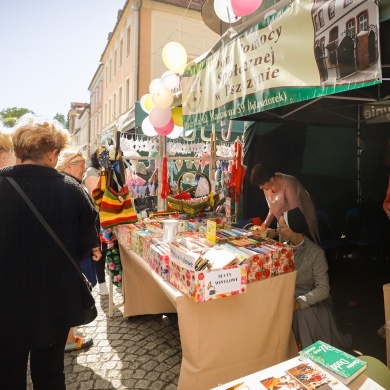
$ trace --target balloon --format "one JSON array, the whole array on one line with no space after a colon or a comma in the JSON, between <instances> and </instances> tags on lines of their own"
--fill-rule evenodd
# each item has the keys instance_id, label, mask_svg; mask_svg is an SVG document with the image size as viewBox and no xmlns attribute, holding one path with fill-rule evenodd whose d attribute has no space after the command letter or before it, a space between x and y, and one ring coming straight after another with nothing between
<instances>
[{"instance_id":1,"label":"balloon","mask_svg":"<svg viewBox=\"0 0 390 390\"><path fill-rule=\"evenodd\" d=\"M181 135L183 131L183 127L175 125L172 132L166 136L170 139L176 139Z\"/></svg>"},{"instance_id":2,"label":"balloon","mask_svg":"<svg viewBox=\"0 0 390 390\"><path fill-rule=\"evenodd\" d=\"M157 79L152 80L149 85L149 91L151 94L162 85L161 83L161 79L159 78L155 78Z\"/></svg>"},{"instance_id":3,"label":"balloon","mask_svg":"<svg viewBox=\"0 0 390 390\"><path fill-rule=\"evenodd\" d=\"M175 125L176 126L182 127L183 125L182 111L182 107L176 107L171 110L171 115Z\"/></svg>"},{"instance_id":4,"label":"balloon","mask_svg":"<svg viewBox=\"0 0 390 390\"><path fill-rule=\"evenodd\" d=\"M163 73L161 77L161 84L171 90L180 88L180 76L176 74L171 71L167 71Z\"/></svg>"},{"instance_id":5,"label":"balloon","mask_svg":"<svg viewBox=\"0 0 390 390\"><path fill-rule=\"evenodd\" d=\"M149 113L151 110L155 105L153 102L152 97L151 93L150 95L149 93L145 101L146 112Z\"/></svg>"},{"instance_id":6,"label":"balloon","mask_svg":"<svg viewBox=\"0 0 390 390\"><path fill-rule=\"evenodd\" d=\"M154 127L160 128L166 126L171 119L171 112L170 108L161 108L156 106L154 107L153 107L149 114L149 118L150 122L153 126Z\"/></svg>"},{"instance_id":7,"label":"balloon","mask_svg":"<svg viewBox=\"0 0 390 390\"><path fill-rule=\"evenodd\" d=\"M172 119L172 117L166 126L158 128L155 127L154 129L158 134L163 136L166 135L170 134L173 130L174 128L174 124Z\"/></svg>"},{"instance_id":8,"label":"balloon","mask_svg":"<svg viewBox=\"0 0 390 390\"><path fill-rule=\"evenodd\" d=\"M180 73L186 64L187 62L187 53L184 47L180 44L176 42L168 42L163 49L162 54L162 58L164 63L167 67L170 70L174 73Z\"/></svg>"},{"instance_id":9,"label":"balloon","mask_svg":"<svg viewBox=\"0 0 390 390\"><path fill-rule=\"evenodd\" d=\"M231 3L232 9L235 15L240 16L245 16L250 14L254 12L259 8L262 3L262 0L231 0Z\"/></svg>"},{"instance_id":10,"label":"balloon","mask_svg":"<svg viewBox=\"0 0 390 390\"><path fill-rule=\"evenodd\" d=\"M149 116L148 116L143 120L142 124L142 128L141 126L143 132L146 136L151 137L158 135L158 134L155 130L152 124L150 123Z\"/></svg>"},{"instance_id":11,"label":"balloon","mask_svg":"<svg viewBox=\"0 0 390 390\"><path fill-rule=\"evenodd\" d=\"M241 17L235 15L235 14L232 8L231 0L214 0L214 9L217 16L223 21L227 23L234 23L241 19Z\"/></svg>"},{"instance_id":12,"label":"balloon","mask_svg":"<svg viewBox=\"0 0 390 390\"><path fill-rule=\"evenodd\" d=\"M161 108L166 108L170 107L173 102L173 95L171 91L167 88L165 87L161 87L154 91L152 95L151 94L154 105Z\"/></svg>"},{"instance_id":13,"label":"balloon","mask_svg":"<svg viewBox=\"0 0 390 390\"><path fill-rule=\"evenodd\" d=\"M146 100L149 96L150 98L150 94L146 94L142 96L140 100L140 105L143 111L147 113L149 113L149 111L146 106Z\"/></svg>"}]
</instances>

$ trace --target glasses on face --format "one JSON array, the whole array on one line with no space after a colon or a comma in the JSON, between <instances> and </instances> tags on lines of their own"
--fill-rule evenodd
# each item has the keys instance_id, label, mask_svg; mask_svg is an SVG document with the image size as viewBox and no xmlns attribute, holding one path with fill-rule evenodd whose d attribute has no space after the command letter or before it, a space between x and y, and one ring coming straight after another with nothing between
<instances>
[{"instance_id":1,"label":"glasses on face","mask_svg":"<svg viewBox=\"0 0 390 390\"><path fill-rule=\"evenodd\" d=\"M85 159L80 150L79 152L70 159L68 163L71 164L76 164L80 162L81 161L85 161ZM80 157L82 158L77 158ZM75 160L77 161L72 161Z\"/></svg>"}]
</instances>

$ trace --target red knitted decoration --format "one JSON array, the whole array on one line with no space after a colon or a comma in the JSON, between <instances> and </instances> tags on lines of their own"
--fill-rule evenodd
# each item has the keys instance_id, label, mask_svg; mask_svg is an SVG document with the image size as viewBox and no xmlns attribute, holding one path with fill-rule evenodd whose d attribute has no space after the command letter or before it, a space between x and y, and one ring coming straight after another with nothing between
<instances>
[{"instance_id":1,"label":"red knitted decoration","mask_svg":"<svg viewBox=\"0 0 390 390\"><path fill-rule=\"evenodd\" d=\"M161 179L162 183L161 198L164 199L170 194L169 186L168 183L167 164L167 159L168 158L164 157L162 163L162 175Z\"/></svg>"}]
</instances>

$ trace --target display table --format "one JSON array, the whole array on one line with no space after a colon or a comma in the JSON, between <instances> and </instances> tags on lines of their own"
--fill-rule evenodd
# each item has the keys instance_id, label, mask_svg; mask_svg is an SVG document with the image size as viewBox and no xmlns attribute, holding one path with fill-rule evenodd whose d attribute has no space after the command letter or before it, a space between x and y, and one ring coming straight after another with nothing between
<instances>
[{"instance_id":1,"label":"display table","mask_svg":"<svg viewBox=\"0 0 390 390\"><path fill-rule=\"evenodd\" d=\"M139 256L119 243L123 272L124 317L129 316L177 312L182 350L182 362L178 390L204 390L284 361L298 355L291 328L293 311L293 301L296 271L286 274L249 284L246 293L201 303L196 303L163 280L149 268L148 263Z\"/></svg>"},{"instance_id":2,"label":"display table","mask_svg":"<svg viewBox=\"0 0 390 390\"><path fill-rule=\"evenodd\" d=\"M288 360L246 376L237 379L228 383L222 384L210 390L222 390L243 389L260 390L265 388L259 383L262 380L273 377L280 377L277 375L286 370L298 365L303 362L297 357ZM339 389L346 388L352 390L359 390L368 389L372 390L377 389L384 389L363 373L347 386L340 384L334 387ZM331 388L325 386L323 387L331 389Z\"/></svg>"}]
</instances>

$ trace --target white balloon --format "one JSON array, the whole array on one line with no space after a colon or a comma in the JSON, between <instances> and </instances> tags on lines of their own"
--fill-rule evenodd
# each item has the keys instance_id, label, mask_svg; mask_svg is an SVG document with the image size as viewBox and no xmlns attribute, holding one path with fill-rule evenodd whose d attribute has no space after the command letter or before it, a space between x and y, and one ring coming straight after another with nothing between
<instances>
[{"instance_id":1,"label":"white balloon","mask_svg":"<svg viewBox=\"0 0 390 390\"><path fill-rule=\"evenodd\" d=\"M157 135L158 135L150 121L149 116L148 116L143 120L142 125L142 130L145 135L149 137L153 137Z\"/></svg>"},{"instance_id":2,"label":"white balloon","mask_svg":"<svg viewBox=\"0 0 390 390\"><path fill-rule=\"evenodd\" d=\"M232 23L232 24L240 20L242 18L235 15L233 9L232 10L231 0L214 0L214 9L217 16L223 21L227 23Z\"/></svg>"},{"instance_id":3,"label":"white balloon","mask_svg":"<svg viewBox=\"0 0 390 390\"><path fill-rule=\"evenodd\" d=\"M154 91L152 95L152 101L155 105L156 106L160 108L166 108L170 107L173 102L173 95L171 91L167 88L165 87L161 87Z\"/></svg>"},{"instance_id":4,"label":"white balloon","mask_svg":"<svg viewBox=\"0 0 390 390\"><path fill-rule=\"evenodd\" d=\"M171 90L180 88L180 76L171 71L167 71L163 73L161 77L161 84Z\"/></svg>"},{"instance_id":5,"label":"white balloon","mask_svg":"<svg viewBox=\"0 0 390 390\"><path fill-rule=\"evenodd\" d=\"M152 94L157 89L162 86L160 78L155 78L157 79L152 80L149 85L149 92Z\"/></svg>"},{"instance_id":6,"label":"white balloon","mask_svg":"<svg viewBox=\"0 0 390 390\"><path fill-rule=\"evenodd\" d=\"M183 131L183 127L175 125L171 133L166 136L171 139L176 139L181 135Z\"/></svg>"}]
</instances>

